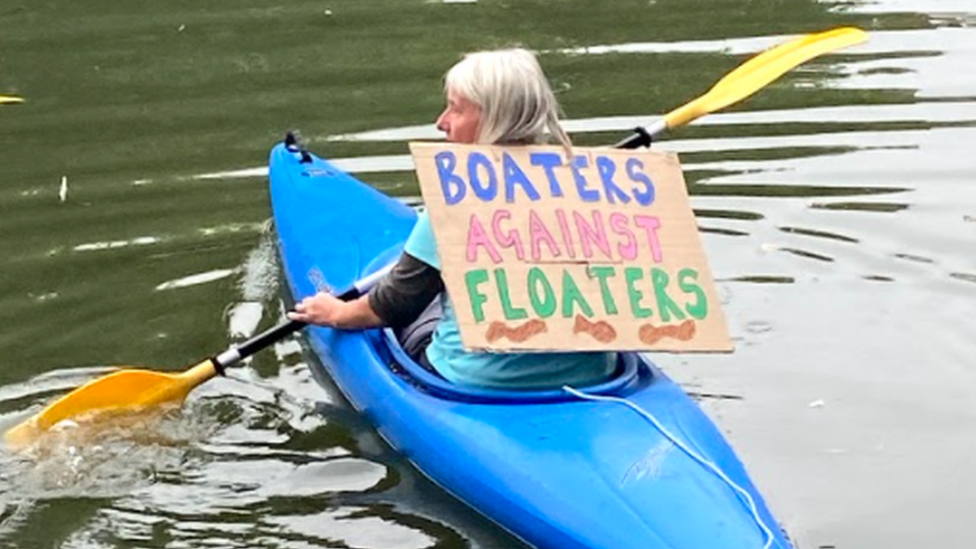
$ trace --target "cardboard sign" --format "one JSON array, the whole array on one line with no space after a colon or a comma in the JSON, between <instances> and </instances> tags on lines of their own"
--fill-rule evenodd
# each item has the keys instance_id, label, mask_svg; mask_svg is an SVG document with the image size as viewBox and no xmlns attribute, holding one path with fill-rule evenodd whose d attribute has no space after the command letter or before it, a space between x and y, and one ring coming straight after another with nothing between
<instances>
[{"instance_id":1,"label":"cardboard sign","mask_svg":"<svg viewBox=\"0 0 976 549\"><path fill-rule=\"evenodd\" d=\"M565 150L555 147L497 147L411 142L411 150L438 247L443 278L457 316L464 346L469 350L516 351L615 350L731 351L732 347L690 205L677 156L648 151L627 151L605 148L575 148L573 163L565 163Z\"/></svg>"}]
</instances>

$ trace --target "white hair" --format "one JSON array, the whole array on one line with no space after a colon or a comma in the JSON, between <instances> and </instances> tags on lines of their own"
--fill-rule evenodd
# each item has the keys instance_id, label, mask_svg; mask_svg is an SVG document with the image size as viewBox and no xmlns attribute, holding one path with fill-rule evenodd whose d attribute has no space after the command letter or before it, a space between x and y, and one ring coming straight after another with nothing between
<instances>
[{"instance_id":1,"label":"white hair","mask_svg":"<svg viewBox=\"0 0 976 549\"><path fill-rule=\"evenodd\" d=\"M559 106L554 94L534 54L526 49L515 48L469 53L448 71L445 77L445 92L454 91L475 104L482 110L477 142L484 144L521 143L526 144L545 143L547 134L552 136L570 152L573 144L559 122Z\"/></svg>"}]
</instances>

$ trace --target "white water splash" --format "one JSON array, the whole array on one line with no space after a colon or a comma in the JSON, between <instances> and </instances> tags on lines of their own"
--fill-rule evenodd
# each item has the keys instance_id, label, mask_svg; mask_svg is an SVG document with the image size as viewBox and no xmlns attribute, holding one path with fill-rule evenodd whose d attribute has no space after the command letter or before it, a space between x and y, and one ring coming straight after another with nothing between
<instances>
[{"instance_id":1,"label":"white water splash","mask_svg":"<svg viewBox=\"0 0 976 549\"><path fill-rule=\"evenodd\" d=\"M229 326L228 330L231 336L235 338L240 337L249 337L254 334L263 316L264 307L262 303L258 302L242 302L231 307L227 313Z\"/></svg>"},{"instance_id":2,"label":"white water splash","mask_svg":"<svg viewBox=\"0 0 976 549\"><path fill-rule=\"evenodd\" d=\"M278 277L275 246L270 235L266 234L261 240L257 247L249 253L242 267L243 271L240 284L243 300L260 302L270 300L278 295Z\"/></svg>"},{"instance_id":3,"label":"white water splash","mask_svg":"<svg viewBox=\"0 0 976 549\"><path fill-rule=\"evenodd\" d=\"M275 344L273 348L276 356L279 362L282 362L291 357L302 357L302 348L300 343L294 339L290 339Z\"/></svg>"},{"instance_id":4,"label":"white water splash","mask_svg":"<svg viewBox=\"0 0 976 549\"><path fill-rule=\"evenodd\" d=\"M230 335L235 338L251 336L257 329L264 315L264 303L277 296L278 288L277 266L274 243L266 233L256 248L250 252L241 267L241 275L239 286L243 301L230 307L227 313Z\"/></svg>"},{"instance_id":5,"label":"white water splash","mask_svg":"<svg viewBox=\"0 0 976 549\"><path fill-rule=\"evenodd\" d=\"M226 234L232 234L244 232L258 232L264 229L264 223L232 223L213 227L207 227L199 229L200 233L205 236L212 236Z\"/></svg>"}]
</instances>

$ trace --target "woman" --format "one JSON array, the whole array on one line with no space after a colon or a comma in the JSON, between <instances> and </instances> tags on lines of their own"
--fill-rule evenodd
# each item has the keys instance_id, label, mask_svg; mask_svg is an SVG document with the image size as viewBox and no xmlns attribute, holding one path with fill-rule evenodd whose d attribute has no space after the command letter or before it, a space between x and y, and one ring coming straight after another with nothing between
<instances>
[{"instance_id":1,"label":"woman","mask_svg":"<svg viewBox=\"0 0 976 549\"><path fill-rule=\"evenodd\" d=\"M422 213L404 248L404 252L391 273L366 296L352 302L343 302L326 293L320 293L297 304L290 318L306 322L343 329L361 329L387 326L406 329L405 349L422 365L452 382L487 387L529 389L591 383L606 378L613 371L615 355L611 353L563 353L503 354L464 351L454 312L440 276L440 264L428 216ZM548 131L570 152L571 141L558 122L558 103L534 55L523 48L471 53L449 70L445 78L447 105L435 123L450 142L470 144L542 144Z\"/></svg>"}]
</instances>

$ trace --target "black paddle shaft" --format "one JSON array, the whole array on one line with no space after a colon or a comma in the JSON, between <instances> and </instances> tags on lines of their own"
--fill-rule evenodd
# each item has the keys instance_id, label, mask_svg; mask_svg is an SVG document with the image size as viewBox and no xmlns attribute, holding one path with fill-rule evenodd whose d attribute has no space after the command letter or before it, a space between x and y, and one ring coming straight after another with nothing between
<instances>
[{"instance_id":1,"label":"black paddle shaft","mask_svg":"<svg viewBox=\"0 0 976 549\"><path fill-rule=\"evenodd\" d=\"M652 134L647 131L644 127L636 127L632 135L614 145L615 148L626 149L635 149L643 147L650 147L652 143Z\"/></svg>"},{"instance_id":2,"label":"black paddle shaft","mask_svg":"<svg viewBox=\"0 0 976 549\"><path fill-rule=\"evenodd\" d=\"M236 349L239 355L239 359L244 359L265 348L304 328L307 324L303 322L295 320L290 321L273 327L259 334L236 346Z\"/></svg>"},{"instance_id":3,"label":"black paddle shaft","mask_svg":"<svg viewBox=\"0 0 976 549\"><path fill-rule=\"evenodd\" d=\"M271 328L239 344L233 346L211 360L220 374L223 374L225 368L264 349L307 326L307 323L295 320L291 320ZM365 289L356 285L336 297L343 301L351 301L363 295Z\"/></svg>"}]
</instances>

